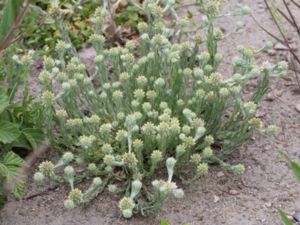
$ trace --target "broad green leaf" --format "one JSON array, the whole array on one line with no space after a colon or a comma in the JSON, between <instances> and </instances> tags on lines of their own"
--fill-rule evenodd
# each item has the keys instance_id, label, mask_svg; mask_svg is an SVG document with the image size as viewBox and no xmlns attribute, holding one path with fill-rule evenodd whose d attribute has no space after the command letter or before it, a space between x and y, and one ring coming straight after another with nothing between
<instances>
[{"instance_id":1,"label":"broad green leaf","mask_svg":"<svg viewBox=\"0 0 300 225\"><path fill-rule=\"evenodd\" d=\"M9 173L8 169L4 164L0 162L0 178L5 177L6 178L7 177Z\"/></svg>"},{"instance_id":2,"label":"broad green leaf","mask_svg":"<svg viewBox=\"0 0 300 225\"><path fill-rule=\"evenodd\" d=\"M193 18L194 14L190 11L189 12L188 10L187 15L189 19Z\"/></svg>"},{"instance_id":3,"label":"broad green leaf","mask_svg":"<svg viewBox=\"0 0 300 225\"><path fill-rule=\"evenodd\" d=\"M21 135L12 143L13 147L17 147L29 150L34 150L44 139L44 134L42 130L37 128L26 128L21 131Z\"/></svg>"},{"instance_id":4,"label":"broad green leaf","mask_svg":"<svg viewBox=\"0 0 300 225\"><path fill-rule=\"evenodd\" d=\"M284 212L280 209L278 210L282 221L284 224L285 225L293 225L292 221L288 218L285 212Z\"/></svg>"},{"instance_id":5,"label":"broad green leaf","mask_svg":"<svg viewBox=\"0 0 300 225\"><path fill-rule=\"evenodd\" d=\"M169 225L169 222L165 219L161 219L160 224L163 225Z\"/></svg>"},{"instance_id":6,"label":"broad green leaf","mask_svg":"<svg viewBox=\"0 0 300 225\"><path fill-rule=\"evenodd\" d=\"M23 129L22 132L24 134L31 146L31 149L36 149L37 145L38 145L43 141L44 137L43 131L41 129L31 128L25 128L27 129Z\"/></svg>"},{"instance_id":7,"label":"broad green leaf","mask_svg":"<svg viewBox=\"0 0 300 225\"><path fill-rule=\"evenodd\" d=\"M25 186L25 176L20 174L19 180L20 179L14 186L12 190L12 192L15 196L16 197L20 199L22 196L24 192ZM16 178L12 179L15 180L15 179Z\"/></svg>"},{"instance_id":8,"label":"broad green leaf","mask_svg":"<svg viewBox=\"0 0 300 225\"><path fill-rule=\"evenodd\" d=\"M10 122L5 121L1 120L0 123L0 142L4 143L5 144L10 143L17 139L20 135L21 134L19 130L16 125Z\"/></svg>"},{"instance_id":9,"label":"broad green leaf","mask_svg":"<svg viewBox=\"0 0 300 225\"><path fill-rule=\"evenodd\" d=\"M12 189L13 194L17 197L20 198L23 192L25 184L25 178L23 174L21 174L19 170L24 163L24 160L19 156L13 152L8 152L6 156L4 158L0 163L0 175L5 177L6 182L10 182L14 184L13 188Z\"/></svg>"},{"instance_id":10,"label":"broad green leaf","mask_svg":"<svg viewBox=\"0 0 300 225\"><path fill-rule=\"evenodd\" d=\"M26 137L22 132L21 135L11 144L13 148L14 147L21 148L23 149L32 150L32 147L30 143Z\"/></svg>"},{"instance_id":11,"label":"broad green leaf","mask_svg":"<svg viewBox=\"0 0 300 225\"><path fill-rule=\"evenodd\" d=\"M6 0L5 3L3 10L3 14L1 19L0 22L0 42L4 41L3 40L10 31L17 16L20 8L22 5L24 1L25 0Z\"/></svg>"},{"instance_id":12,"label":"broad green leaf","mask_svg":"<svg viewBox=\"0 0 300 225\"><path fill-rule=\"evenodd\" d=\"M5 179L1 178L1 172L0 175L0 211L1 209L4 205L7 199L5 195L4 194L4 180ZM1 162L0 164L1 166Z\"/></svg>"},{"instance_id":13,"label":"broad green leaf","mask_svg":"<svg viewBox=\"0 0 300 225\"><path fill-rule=\"evenodd\" d=\"M9 102L8 98L4 93L0 93L0 114L9 106Z\"/></svg>"},{"instance_id":14,"label":"broad green leaf","mask_svg":"<svg viewBox=\"0 0 300 225\"><path fill-rule=\"evenodd\" d=\"M19 169L19 168L24 162L24 161L21 157L14 153L15 152L9 151L11 152L8 152L2 161L3 164L12 171L15 172Z\"/></svg>"}]
</instances>

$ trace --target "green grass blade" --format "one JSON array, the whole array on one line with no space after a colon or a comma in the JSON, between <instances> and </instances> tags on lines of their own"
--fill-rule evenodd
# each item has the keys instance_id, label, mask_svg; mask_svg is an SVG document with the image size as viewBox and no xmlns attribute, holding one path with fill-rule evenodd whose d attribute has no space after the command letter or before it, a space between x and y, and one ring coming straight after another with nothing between
<instances>
[{"instance_id":1,"label":"green grass blade","mask_svg":"<svg viewBox=\"0 0 300 225\"><path fill-rule=\"evenodd\" d=\"M292 221L288 218L285 212L284 212L280 209L278 210L282 221L284 224L285 225L293 225Z\"/></svg>"},{"instance_id":2,"label":"green grass blade","mask_svg":"<svg viewBox=\"0 0 300 225\"><path fill-rule=\"evenodd\" d=\"M290 159L286 154L281 151L278 152L290 163L290 165L292 170L294 174L297 179L297 180L300 184L300 165L295 162L295 161Z\"/></svg>"}]
</instances>

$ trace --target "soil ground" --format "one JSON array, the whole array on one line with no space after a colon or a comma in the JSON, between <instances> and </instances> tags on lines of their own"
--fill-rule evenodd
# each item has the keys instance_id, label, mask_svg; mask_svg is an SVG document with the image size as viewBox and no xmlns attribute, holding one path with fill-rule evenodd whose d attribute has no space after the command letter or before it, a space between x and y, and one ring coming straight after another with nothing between
<instances>
[{"instance_id":1,"label":"soil ground","mask_svg":"<svg viewBox=\"0 0 300 225\"><path fill-rule=\"evenodd\" d=\"M224 172L221 168L216 167L212 168L208 176L202 178L193 185L185 190L185 197L181 200L171 199L166 202L155 218L136 217L130 220L126 220L121 217L117 204L120 196L112 196L106 193L100 195L88 205L68 211L63 208L63 200L68 192L64 187L60 187L44 195L20 202L11 200L0 213L0 225L104 225L108 224L121 225L158 225L160 218L167 218L172 225L179 225L186 223L193 225L281 225L277 210L279 208L285 209L290 215L300 209L300 188L288 167L287 163L278 155L278 149L282 149L298 162L300 161L300 113L295 110L295 106L300 103L299 95L293 91L297 88L292 72L290 74L291 79L276 79L272 81L268 97L260 104L257 115L267 124L276 124L279 128L278 134L272 137L261 135L257 135L237 150L228 161L235 163L243 163L247 169L243 175L237 176ZM237 51L232 47L238 44L252 45L257 48L263 47L265 41L271 39L258 28L249 16L237 19L244 21L246 25L245 31L226 39L220 48L226 57L220 72L228 75L230 70L230 62ZM226 4L225 11L233 9L237 6L247 5L252 8L253 14L259 23L272 30L273 26L263 4L263 0L231 0ZM33 184L30 177L24 197L40 192L44 189ZM220 20L220 25L225 32L229 32L237 18L226 18ZM267 59L271 61L276 59L265 54L257 60L261 62Z\"/></svg>"}]
</instances>

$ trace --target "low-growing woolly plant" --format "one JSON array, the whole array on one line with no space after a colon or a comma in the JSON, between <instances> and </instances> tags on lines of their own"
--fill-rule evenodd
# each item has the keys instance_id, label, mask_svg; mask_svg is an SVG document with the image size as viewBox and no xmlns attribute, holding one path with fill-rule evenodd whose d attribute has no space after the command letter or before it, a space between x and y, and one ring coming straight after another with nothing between
<instances>
[{"instance_id":1,"label":"low-growing woolly plant","mask_svg":"<svg viewBox=\"0 0 300 225\"><path fill-rule=\"evenodd\" d=\"M208 172L210 163L219 164L226 169L237 174L244 172L244 165L231 165L223 160L237 147L242 144L256 131L274 132L275 127L263 128L262 122L255 117L256 105L266 91L270 76L283 74L286 69L286 62L275 65L264 63L260 66L253 64L253 56L260 51L251 48L239 47L240 57L234 58L232 75L227 79L218 69L222 56L217 50L217 45L223 36L222 32L214 26L214 21L220 14L218 8L220 1L199 1L198 5L206 15L204 23L206 51L198 51L203 39L196 37L193 41L171 43L172 30L165 28L162 18L163 4L148 0L142 3L148 17L148 23L139 23L140 43L129 41L126 46L104 49L105 37L101 35L101 26L107 13L102 9L97 9L93 21L96 27L96 34L90 38L97 52L95 59L96 71L92 77L86 76L85 67L76 56L65 63L65 57L70 47L69 43L59 42L56 49L59 55L59 62L47 57L44 61L44 70L40 75L42 90L41 100L43 104L48 137L54 147L64 153L62 157L56 165L48 161L42 163L33 178L40 183L46 180L70 183L71 190L64 204L67 209L87 202L106 188L113 194L121 193L125 196L118 203L123 215L126 219L139 212L145 215L154 214L168 196L173 195L177 198L182 198L185 194L175 181L181 181L180 184L189 184ZM256 89L246 101L242 98L241 93L248 81L258 77ZM87 177L95 177L85 193L73 186ZM180 18L176 27L180 37L187 36L187 23ZM158 179L157 173L167 167L167 179ZM231 14L243 15L249 9L242 9ZM56 171L56 167L65 167L63 175ZM96 78L101 85L93 85ZM152 179L152 186L145 184ZM58 90L53 88L54 84L59 86ZM83 168L77 173L77 167Z\"/></svg>"}]
</instances>

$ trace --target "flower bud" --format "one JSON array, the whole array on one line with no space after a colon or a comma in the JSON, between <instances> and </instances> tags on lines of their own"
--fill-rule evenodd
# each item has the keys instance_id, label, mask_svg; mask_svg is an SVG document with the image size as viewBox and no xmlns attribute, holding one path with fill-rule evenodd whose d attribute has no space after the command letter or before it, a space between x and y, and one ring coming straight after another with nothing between
<instances>
[{"instance_id":1,"label":"flower bud","mask_svg":"<svg viewBox=\"0 0 300 225\"><path fill-rule=\"evenodd\" d=\"M22 56L21 60L21 64L26 67L28 68L32 65L33 61L32 57L29 55L26 55Z\"/></svg>"},{"instance_id":2,"label":"flower bud","mask_svg":"<svg viewBox=\"0 0 300 225\"><path fill-rule=\"evenodd\" d=\"M113 92L113 99L116 100L121 100L123 97L123 92L119 90L117 90Z\"/></svg>"},{"instance_id":3,"label":"flower bud","mask_svg":"<svg viewBox=\"0 0 300 225\"><path fill-rule=\"evenodd\" d=\"M154 150L151 155L151 159L154 164L159 163L163 158L162 159L162 155L161 151L157 150Z\"/></svg>"},{"instance_id":4,"label":"flower bud","mask_svg":"<svg viewBox=\"0 0 300 225\"><path fill-rule=\"evenodd\" d=\"M102 181L101 178L97 177L96 176L93 180L92 185L95 187L100 187L98 186L102 185Z\"/></svg>"},{"instance_id":5,"label":"flower bud","mask_svg":"<svg viewBox=\"0 0 300 225\"><path fill-rule=\"evenodd\" d=\"M85 149L87 149L92 146L93 143L95 142L96 138L94 135L87 136L83 135L84 136L80 136L79 139L79 144Z\"/></svg>"},{"instance_id":6,"label":"flower bud","mask_svg":"<svg viewBox=\"0 0 300 225\"><path fill-rule=\"evenodd\" d=\"M103 100L107 99L107 95L106 92L102 92L100 95L100 98Z\"/></svg>"},{"instance_id":7,"label":"flower bud","mask_svg":"<svg viewBox=\"0 0 300 225\"><path fill-rule=\"evenodd\" d=\"M74 175L74 170L72 166L67 166L66 168L65 166L64 172L67 177L73 177Z\"/></svg>"},{"instance_id":8,"label":"flower bud","mask_svg":"<svg viewBox=\"0 0 300 225\"><path fill-rule=\"evenodd\" d=\"M74 189L69 192L68 199L73 201L75 205L80 204L82 202L83 198L83 193L77 188Z\"/></svg>"},{"instance_id":9,"label":"flower bud","mask_svg":"<svg viewBox=\"0 0 300 225\"><path fill-rule=\"evenodd\" d=\"M104 56L102 55L97 55L94 60L95 63L98 64L103 62L104 58Z\"/></svg>"},{"instance_id":10,"label":"flower bud","mask_svg":"<svg viewBox=\"0 0 300 225\"><path fill-rule=\"evenodd\" d=\"M176 149L176 158L178 158L182 156L182 155L186 153L186 146L183 144L181 144L177 146Z\"/></svg>"},{"instance_id":11,"label":"flower bud","mask_svg":"<svg viewBox=\"0 0 300 225\"><path fill-rule=\"evenodd\" d=\"M162 88L165 84L165 80L162 78L157 78L159 79L155 80L154 85L155 88Z\"/></svg>"},{"instance_id":12,"label":"flower bud","mask_svg":"<svg viewBox=\"0 0 300 225\"><path fill-rule=\"evenodd\" d=\"M146 77L144 76L140 76L136 78L136 81L139 87L144 87L147 83L148 81Z\"/></svg>"},{"instance_id":13,"label":"flower bud","mask_svg":"<svg viewBox=\"0 0 300 225\"><path fill-rule=\"evenodd\" d=\"M201 61L204 63L206 63L210 58L210 54L208 52L204 52L200 54L199 59Z\"/></svg>"},{"instance_id":14,"label":"flower bud","mask_svg":"<svg viewBox=\"0 0 300 225\"><path fill-rule=\"evenodd\" d=\"M152 186L158 190L160 187L160 181L156 180L155 180L153 181L152 182Z\"/></svg>"},{"instance_id":15,"label":"flower bud","mask_svg":"<svg viewBox=\"0 0 300 225\"><path fill-rule=\"evenodd\" d=\"M247 7L249 6L245 6L240 9L241 10L241 14L244 15L250 14L251 12L251 8Z\"/></svg>"},{"instance_id":16,"label":"flower bud","mask_svg":"<svg viewBox=\"0 0 300 225\"><path fill-rule=\"evenodd\" d=\"M214 139L213 136L209 135L205 137L204 140L205 144L209 146L213 144L214 143Z\"/></svg>"},{"instance_id":17,"label":"flower bud","mask_svg":"<svg viewBox=\"0 0 300 225\"><path fill-rule=\"evenodd\" d=\"M41 99L42 104L49 107L52 106L53 106L53 105L55 101L55 97L53 93L47 90L48 91L44 91L42 94Z\"/></svg>"},{"instance_id":18,"label":"flower bud","mask_svg":"<svg viewBox=\"0 0 300 225\"><path fill-rule=\"evenodd\" d=\"M133 129L133 128L136 124L136 118L134 114L131 114L127 116L125 120L125 125L126 127L129 131Z\"/></svg>"},{"instance_id":19,"label":"flower bud","mask_svg":"<svg viewBox=\"0 0 300 225\"><path fill-rule=\"evenodd\" d=\"M266 50L267 49L271 49L273 45L272 43L273 42L267 41L265 45Z\"/></svg>"},{"instance_id":20,"label":"flower bud","mask_svg":"<svg viewBox=\"0 0 300 225\"><path fill-rule=\"evenodd\" d=\"M42 162L39 166L39 169L42 174L48 178L52 177L54 174L54 166L52 162L48 161L46 161Z\"/></svg>"},{"instance_id":21,"label":"flower bud","mask_svg":"<svg viewBox=\"0 0 300 225\"><path fill-rule=\"evenodd\" d=\"M112 184L108 185L108 191L112 193L116 193L117 189L117 186Z\"/></svg>"},{"instance_id":22,"label":"flower bud","mask_svg":"<svg viewBox=\"0 0 300 225\"><path fill-rule=\"evenodd\" d=\"M105 171L109 173L113 172L113 170L112 166L106 166L105 169Z\"/></svg>"},{"instance_id":23,"label":"flower bud","mask_svg":"<svg viewBox=\"0 0 300 225\"><path fill-rule=\"evenodd\" d=\"M78 118L74 118L76 119L68 119L66 123L66 126L72 129L77 127L81 127L83 124L82 120Z\"/></svg>"},{"instance_id":24,"label":"flower bud","mask_svg":"<svg viewBox=\"0 0 300 225\"><path fill-rule=\"evenodd\" d=\"M231 166L230 169L233 173L238 174L243 174L245 172L245 168L244 165L240 164L236 164L238 165Z\"/></svg>"},{"instance_id":25,"label":"flower bud","mask_svg":"<svg viewBox=\"0 0 300 225\"><path fill-rule=\"evenodd\" d=\"M229 94L229 90L226 88L221 88L219 92L220 96L223 97L227 97Z\"/></svg>"},{"instance_id":26,"label":"flower bud","mask_svg":"<svg viewBox=\"0 0 300 225\"><path fill-rule=\"evenodd\" d=\"M115 139L120 142L126 141L127 140L128 132L124 130L118 130L116 134L116 135Z\"/></svg>"},{"instance_id":27,"label":"flower bud","mask_svg":"<svg viewBox=\"0 0 300 225\"><path fill-rule=\"evenodd\" d=\"M64 202L64 207L67 209L73 209L75 206L74 202L70 199L66 199Z\"/></svg>"},{"instance_id":28,"label":"flower bud","mask_svg":"<svg viewBox=\"0 0 300 225\"><path fill-rule=\"evenodd\" d=\"M251 114L255 113L256 109L256 104L254 102L250 101L246 103L245 102L244 107L246 112L250 114Z\"/></svg>"},{"instance_id":29,"label":"flower bud","mask_svg":"<svg viewBox=\"0 0 300 225\"><path fill-rule=\"evenodd\" d=\"M101 147L101 151L106 154L111 154L113 151L113 149L111 145L109 144L105 144Z\"/></svg>"},{"instance_id":30,"label":"flower bud","mask_svg":"<svg viewBox=\"0 0 300 225\"><path fill-rule=\"evenodd\" d=\"M174 169L176 162L175 158L171 157L169 157L166 161L166 166L169 174L173 174Z\"/></svg>"},{"instance_id":31,"label":"flower bud","mask_svg":"<svg viewBox=\"0 0 300 225\"><path fill-rule=\"evenodd\" d=\"M63 162L66 164L71 162L74 158L74 157L73 153L69 152L66 152L62 157Z\"/></svg>"},{"instance_id":32,"label":"flower bud","mask_svg":"<svg viewBox=\"0 0 300 225\"><path fill-rule=\"evenodd\" d=\"M99 129L100 134L103 135L109 135L112 129L112 124L108 123L104 124L102 124Z\"/></svg>"},{"instance_id":33,"label":"flower bud","mask_svg":"<svg viewBox=\"0 0 300 225\"><path fill-rule=\"evenodd\" d=\"M126 210L122 210L122 214L124 218L128 219L132 217L133 214L132 209L124 209Z\"/></svg>"},{"instance_id":34,"label":"flower bud","mask_svg":"<svg viewBox=\"0 0 300 225\"><path fill-rule=\"evenodd\" d=\"M59 40L56 45L56 47L55 47L57 52L60 53L64 52L71 47L71 46L63 41Z\"/></svg>"},{"instance_id":35,"label":"flower bud","mask_svg":"<svg viewBox=\"0 0 300 225\"><path fill-rule=\"evenodd\" d=\"M55 66L55 62L52 58L48 57L44 57L44 68L48 71L49 71Z\"/></svg>"},{"instance_id":36,"label":"flower bud","mask_svg":"<svg viewBox=\"0 0 300 225\"><path fill-rule=\"evenodd\" d=\"M277 133L278 129L278 127L274 125L270 125L266 128L265 132L269 135L273 135Z\"/></svg>"},{"instance_id":37,"label":"flower bud","mask_svg":"<svg viewBox=\"0 0 300 225\"><path fill-rule=\"evenodd\" d=\"M130 168L133 168L137 166L137 162L138 162L136 158L135 153L131 152L126 152L128 153L124 153L122 159L123 163Z\"/></svg>"},{"instance_id":38,"label":"flower bud","mask_svg":"<svg viewBox=\"0 0 300 225\"><path fill-rule=\"evenodd\" d=\"M192 157L190 159L191 163L196 164L194 165L199 165L201 163L202 159L201 155L197 153L194 154L190 156Z\"/></svg>"},{"instance_id":39,"label":"flower bud","mask_svg":"<svg viewBox=\"0 0 300 225\"><path fill-rule=\"evenodd\" d=\"M139 22L141 23L138 23L137 27L140 33L144 33L147 32L148 28L148 27L147 23L143 22Z\"/></svg>"},{"instance_id":40,"label":"flower bud","mask_svg":"<svg viewBox=\"0 0 300 225\"><path fill-rule=\"evenodd\" d=\"M46 179L45 178L44 174L40 172L36 172L34 175L34 181L39 184L44 183L42 182Z\"/></svg>"},{"instance_id":41,"label":"flower bud","mask_svg":"<svg viewBox=\"0 0 300 225\"><path fill-rule=\"evenodd\" d=\"M198 176L200 176L205 175L208 171L208 164L204 163L202 163L198 165L197 168L196 172Z\"/></svg>"},{"instance_id":42,"label":"flower bud","mask_svg":"<svg viewBox=\"0 0 300 225\"><path fill-rule=\"evenodd\" d=\"M76 163L79 165L83 165L84 163L84 159L81 157L77 157L76 159Z\"/></svg>"},{"instance_id":43,"label":"flower bud","mask_svg":"<svg viewBox=\"0 0 300 225\"><path fill-rule=\"evenodd\" d=\"M205 147L202 153L203 158L208 159L206 158L210 158L213 154L213 151L210 147L206 147L206 149Z\"/></svg>"},{"instance_id":44,"label":"flower bud","mask_svg":"<svg viewBox=\"0 0 300 225\"><path fill-rule=\"evenodd\" d=\"M97 167L95 163L90 163L88 166L88 171L93 172L95 172L97 169Z\"/></svg>"},{"instance_id":45,"label":"flower bud","mask_svg":"<svg viewBox=\"0 0 300 225\"><path fill-rule=\"evenodd\" d=\"M134 180L132 183L131 198L133 199L137 196L140 191L142 187L142 182L138 180Z\"/></svg>"},{"instance_id":46,"label":"flower bud","mask_svg":"<svg viewBox=\"0 0 300 225\"><path fill-rule=\"evenodd\" d=\"M128 209L133 209L135 205L135 204L131 198L127 197L123 197L119 202L119 207L122 211Z\"/></svg>"},{"instance_id":47,"label":"flower bud","mask_svg":"<svg viewBox=\"0 0 300 225\"><path fill-rule=\"evenodd\" d=\"M147 122L147 123L143 125L141 129L142 133L146 135L147 136L152 136L156 134L156 128L154 124L150 122Z\"/></svg>"},{"instance_id":48,"label":"flower bud","mask_svg":"<svg viewBox=\"0 0 300 225\"><path fill-rule=\"evenodd\" d=\"M56 111L56 117L57 115L60 119L64 119L67 118L68 114L67 113L64 109L61 109Z\"/></svg>"},{"instance_id":49,"label":"flower bud","mask_svg":"<svg viewBox=\"0 0 300 225\"><path fill-rule=\"evenodd\" d=\"M111 154L108 154L104 156L103 161L107 166L112 166L115 161L115 157Z\"/></svg>"},{"instance_id":50,"label":"flower bud","mask_svg":"<svg viewBox=\"0 0 300 225\"><path fill-rule=\"evenodd\" d=\"M148 91L147 91L146 95L149 100L152 101L157 97L157 93L155 91L151 90L150 90Z\"/></svg>"},{"instance_id":51,"label":"flower bud","mask_svg":"<svg viewBox=\"0 0 300 225\"><path fill-rule=\"evenodd\" d=\"M180 199L184 197L184 191L180 188L181 189L177 189L173 190L173 194L175 198L179 198Z\"/></svg>"},{"instance_id":52,"label":"flower bud","mask_svg":"<svg viewBox=\"0 0 300 225\"><path fill-rule=\"evenodd\" d=\"M133 141L133 149L134 147L135 151L139 151L142 150L143 146L144 145L142 140L138 139L137 139Z\"/></svg>"},{"instance_id":53,"label":"flower bud","mask_svg":"<svg viewBox=\"0 0 300 225\"><path fill-rule=\"evenodd\" d=\"M191 127L187 126L189 125L184 125L182 128L182 132L187 135L190 134L191 130Z\"/></svg>"}]
</instances>

